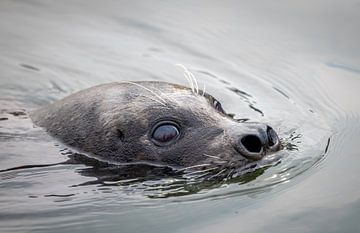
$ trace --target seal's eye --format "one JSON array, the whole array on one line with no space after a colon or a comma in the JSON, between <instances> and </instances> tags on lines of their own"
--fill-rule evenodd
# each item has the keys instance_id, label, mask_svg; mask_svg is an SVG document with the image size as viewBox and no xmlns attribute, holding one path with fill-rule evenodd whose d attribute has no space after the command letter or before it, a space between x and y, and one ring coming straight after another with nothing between
<instances>
[{"instance_id":1,"label":"seal's eye","mask_svg":"<svg viewBox=\"0 0 360 233\"><path fill-rule=\"evenodd\" d=\"M178 128L176 125L169 123L166 123L162 124L158 125L160 126L155 127L153 131L151 136L154 143L159 146L165 146L170 144L178 138L180 133L179 132Z\"/></svg>"},{"instance_id":2,"label":"seal's eye","mask_svg":"<svg viewBox=\"0 0 360 233\"><path fill-rule=\"evenodd\" d=\"M222 113L225 113L222 107L220 102L215 99L213 101L213 105L216 110Z\"/></svg>"}]
</instances>

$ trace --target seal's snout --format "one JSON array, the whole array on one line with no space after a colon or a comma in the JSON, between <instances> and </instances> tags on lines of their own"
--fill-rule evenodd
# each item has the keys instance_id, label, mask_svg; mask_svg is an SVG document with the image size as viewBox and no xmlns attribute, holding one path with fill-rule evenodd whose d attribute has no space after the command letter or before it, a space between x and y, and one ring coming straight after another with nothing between
<instances>
[{"instance_id":1,"label":"seal's snout","mask_svg":"<svg viewBox=\"0 0 360 233\"><path fill-rule=\"evenodd\" d=\"M280 141L276 133L271 127L262 125L262 127L255 126L256 130L251 130L252 132L248 134L242 134L238 139L236 143L235 148L240 154L249 159L254 160L258 160L265 156L267 152L277 151L280 146Z\"/></svg>"}]
</instances>

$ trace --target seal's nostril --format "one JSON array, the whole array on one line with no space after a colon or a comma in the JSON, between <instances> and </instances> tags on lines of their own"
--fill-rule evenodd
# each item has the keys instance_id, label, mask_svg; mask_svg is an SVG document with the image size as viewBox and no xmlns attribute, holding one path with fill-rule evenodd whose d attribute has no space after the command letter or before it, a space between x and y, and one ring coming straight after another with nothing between
<instances>
[{"instance_id":1,"label":"seal's nostril","mask_svg":"<svg viewBox=\"0 0 360 233\"><path fill-rule=\"evenodd\" d=\"M277 144L278 142L278 137L276 133L272 128L268 126L267 129L267 133L268 143L269 147L271 147Z\"/></svg>"},{"instance_id":2,"label":"seal's nostril","mask_svg":"<svg viewBox=\"0 0 360 233\"><path fill-rule=\"evenodd\" d=\"M242 145L244 146L246 150L253 153L257 153L261 152L262 148L262 143L259 137L255 135L248 135L244 137L241 140Z\"/></svg>"}]
</instances>

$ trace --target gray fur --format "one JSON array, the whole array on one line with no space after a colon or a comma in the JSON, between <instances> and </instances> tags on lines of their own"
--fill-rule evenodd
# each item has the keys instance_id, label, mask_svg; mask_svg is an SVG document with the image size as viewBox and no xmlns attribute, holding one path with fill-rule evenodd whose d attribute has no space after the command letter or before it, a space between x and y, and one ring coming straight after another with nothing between
<instances>
[{"instance_id":1,"label":"gray fur","mask_svg":"<svg viewBox=\"0 0 360 233\"><path fill-rule=\"evenodd\" d=\"M53 136L57 138L70 147L75 148L93 157L110 162L121 163L143 162L176 167L188 167L200 164L235 164L241 166L251 162L242 155L236 147L239 139L242 135L263 131L266 126L261 124L238 123L225 114L219 113L212 105L212 97L207 94L203 96L193 92L190 88L163 82L125 82L99 85L76 93L31 113L31 118L36 125L43 127ZM150 131L154 124L162 120L174 120L180 127L180 138L175 144L165 147L156 146L150 139Z\"/></svg>"}]
</instances>

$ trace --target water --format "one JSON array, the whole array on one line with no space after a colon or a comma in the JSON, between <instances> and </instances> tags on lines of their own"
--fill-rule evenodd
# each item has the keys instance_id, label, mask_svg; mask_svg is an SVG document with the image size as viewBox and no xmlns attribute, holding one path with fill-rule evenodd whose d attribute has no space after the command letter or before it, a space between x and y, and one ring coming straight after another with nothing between
<instances>
[{"instance_id":1,"label":"water","mask_svg":"<svg viewBox=\"0 0 360 233\"><path fill-rule=\"evenodd\" d=\"M24 168L0 172L0 232L266 232L360 232L360 192L358 140L360 134L359 119L360 107L358 103L360 82L360 31L358 26L360 1L319 1L308 3L301 1L228 1L224 2L212 1L104 1L100 4L96 1L4 1L0 3L0 146L0 170L24 166ZM60 163L67 160L66 152L58 142L33 125L28 117L18 113L29 111L87 87L106 82L128 80L159 80L187 85L178 63L186 65L196 76L201 86L206 84L206 90L222 102L224 109L238 117L269 123L288 146L278 154L281 162L263 170L257 170L244 180L225 182L216 185L191 187L187 195L176 195L176 189L166 189L175 180L136 182L122 185L108 181L100 182L90 168L82 164L68 164L32 167L27 165L40 165Z\"/></svg>"}]
</instances>

